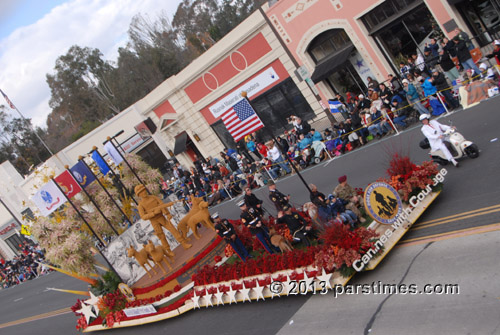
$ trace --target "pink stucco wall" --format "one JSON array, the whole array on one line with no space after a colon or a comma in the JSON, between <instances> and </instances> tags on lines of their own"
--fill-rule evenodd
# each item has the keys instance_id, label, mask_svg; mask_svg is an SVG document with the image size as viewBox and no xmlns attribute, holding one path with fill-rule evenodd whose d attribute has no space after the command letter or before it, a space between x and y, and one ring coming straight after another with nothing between
<instances>
[{"instance_id":1,"label":"pink stucco wall","mask_svg":"<svg viewBox=\"0 0 500 335\"><path fill-rule=\"evenodd\" d=\"M375 51L369 41L371 37L366 35L364 31L360 28L364 24L360 20L355 18L362 16L377 5L383 2L379 0L352 0L348 1L344 0L337 1L333 0L281 0L268 9L266 13L268 17L276 16L285 32L290 38L290 42L286 45L300 64L303 64L304 54L297 54L297 48L302 40L309 37L304 36L309 29L321 22L336 19L344 19L348 21L360 44L354 43L359 50L362 46L366 51L369 59L374 65L373 71L378 78L385 80L390 70L387 65ZM450 14L445 7L442 2L447 0L429 0L425 2L438 22L441 24L451 19ZM301 12L287 23L283 16L291 7L303 4L306 6L311 3L313 5L296 12ZM333 6L339 4L343 7L338 10ZM332 29L337 27L331 26Z\"/></svg>"}]
</instances>

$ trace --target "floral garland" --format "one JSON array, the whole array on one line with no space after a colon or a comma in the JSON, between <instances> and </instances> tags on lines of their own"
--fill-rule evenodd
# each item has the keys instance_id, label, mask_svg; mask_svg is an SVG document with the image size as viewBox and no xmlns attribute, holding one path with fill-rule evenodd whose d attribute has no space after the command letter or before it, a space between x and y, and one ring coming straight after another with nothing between
<instances>
[{"instance_id":1,"label":"floral garland","mask_svg":"<svg viewBox=\"0 0 500 335\"><path fill-rule=\"evenodd\" d=\"M390 179L382 178L378 180L388 183L397 190L402 197L403 201L407 202L412 196L417 194L427 186L433 184L433 178L439 173L437 164L432 161L425 161L420 165L416 165L410 161L409 157L396 154L392 158L387 173Z\"/></svg>"},{"instance_id":2,"label":"floral garland","mask_svg":"<svg viewBox=\"0 0 500 335\"><path fill-rule=\"evenodd\" d=\"M325 231L318 239L324 244L317 246L312 246L305 249L295 249L287 253L269 255L265 253L261 256L254 259L250 259L245 262L237 262L233 264L224 264L220 266L206 265L193 274L192 279L196 286L208 285L214 283L231 281L246 277L265 274L269 274L284 270L291 270L312 265L326 270L333 273L336 269L347 268L352 269L352 263L368 250L373 247L378 236L377 232L363 227L359 227L352 232L348 226L338 222L331 222L329 227Z\"/></svg>"}]
</instances>

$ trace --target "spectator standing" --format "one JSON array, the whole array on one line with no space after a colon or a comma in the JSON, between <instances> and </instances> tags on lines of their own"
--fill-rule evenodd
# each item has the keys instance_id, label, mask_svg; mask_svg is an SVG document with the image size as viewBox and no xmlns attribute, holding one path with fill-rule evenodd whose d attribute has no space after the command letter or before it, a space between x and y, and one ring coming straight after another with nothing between
<instances>
[{"instance_id":1,"label":"spectator standing","mask_svg":"<svg viewBox=\"0 0 500 335\"><path fill-rule=\"evenodd\" d=\"M455 44L455 51L457 55L457 57L460 63L463 67L465 69L472 69L477 74L475 75L480 75L481 72L474 62L471 55L469 50L465 41L461 39L457 36L453 37L453 41Z\"/></svg>"},{"instance_id":2,"label":"spectator standing","mask_svg":"<svg viewBox=\"0 0 500 335\"><path fill-rule=\"evenodd\" d=\"M267 143L268 151L268 155L272 161L274 165L279 165L287 174L291 173L291 170L287 163L284 160L278 148L275 144L275 143L271 141Z\"/></svg>"},{"instance_id":3,"label":"spectator standing","mask_svg":"<svg viewBox=\"0 0 500 335\"><path fill-rule=\"evenodd\" d=\"M247 135L245 138L246 146L248 150L248 152L254 154L257 158L257 160L262 158L262 157L258 151L256 145L254 138L250 135Z\"/></svg>"},{"instance_id":4,"label":"spectator standing","mask_svg":"<svg viewBox=\"0 0 500 335\"><path fill-rule=\"evenodd\" d=\"M437 69L433 69L432 72L432 76L429 80L436 88L439 92L443 94L446 100L450 106L452 110L457 108L459 107L459 103L453 96L450 92L451 88L447 82L445 77L443 73L439 72Z\"/></svg>"},{"instance_id":5,"label":"spectator standing","mask_svg":"<svg viewBox=\"0 0 500 335\"><path fill-rule=\"evenodd\" d=\"M456 68L455 64L450 57L450 54L444 49L440 51L439 59L439 63L442 69L446 74L448 78L452 83L456 81L459 77L459 73L457 68Z\"/></svg>"},{"instance_id":6,"label":"spectator standing","mask_svg":"<svg viewBox=\"0 0 500 335\"><path fill-rule=\"evenodd\" d=\"M406 79L403 80L404 89L406 93L406 96L408 100L417 110L420 114L427 114L430 112L421 104L420 99L420 97L414 85L411 83Z\"/></svg>"}]
</instances>

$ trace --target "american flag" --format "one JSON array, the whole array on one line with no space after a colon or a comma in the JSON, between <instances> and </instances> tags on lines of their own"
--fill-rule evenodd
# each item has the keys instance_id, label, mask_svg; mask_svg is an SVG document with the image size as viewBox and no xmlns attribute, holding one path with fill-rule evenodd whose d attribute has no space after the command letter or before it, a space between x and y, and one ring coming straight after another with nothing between
<instances>
[{"instance_id":1,"label":"american flag","mask_svg":"<svg viewBox=\"0 0 500 335\"><path fill-rule=\"evenodd\" d=\"M10 107L10 108L15 109L16 109L12 102L10 100L5 93L1 90L0 91L7 103Z\"/></svg>"},{"instance_id":2,"label":"american flag","mask_svg":"<svg viewBox=\"0 0 500 335\"><path fill-rule=\"evenodd\" d=\"M265 126L264 125L253 109L248 100L244 98L237 103L230 109L222 115L222 119L224 124L229 132L233 137L236 142L245 136L252 133L261 128Z\"/></svg>"}]
</instances>

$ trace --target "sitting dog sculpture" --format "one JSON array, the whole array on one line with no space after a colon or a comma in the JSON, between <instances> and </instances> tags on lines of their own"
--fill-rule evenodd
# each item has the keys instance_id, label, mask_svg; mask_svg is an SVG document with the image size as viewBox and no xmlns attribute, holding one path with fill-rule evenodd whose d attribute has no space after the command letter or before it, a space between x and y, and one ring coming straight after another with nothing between
<instances>
[{"instance_id":1,"label":"sitting dog sculpture","mask_svg":"<svg viewBox=\"0 0 500 335\"><path fill-rule=\"evenodd\" d=\"M163 271L166 275L167 272L163 266L161 264L164 259L169 269L172 270L172 268L167 258L167 254L162 246L156 246L150 239L147 244L144 244L144 248L147 252L156 265L160 265L159 266Z\"/></svg>"},{"instance_id":2,"label":"sitting dog sculpture","mask_svg":"<svg viewBox=\"0 0 500 335\"><path fill-rule=\"evenodd\" d=\"M127 249L127 253L128 257L132 258L132 257L136 259L140 266L144 268L150 278L151 278L151 274L145 265L147 264L154 273L156 276L157 272L153 269L155 268L149 263L150 258L148 253L144 248L138 251L135 249L133 245L132 245Z\"/></svg>"}]
</instances>

